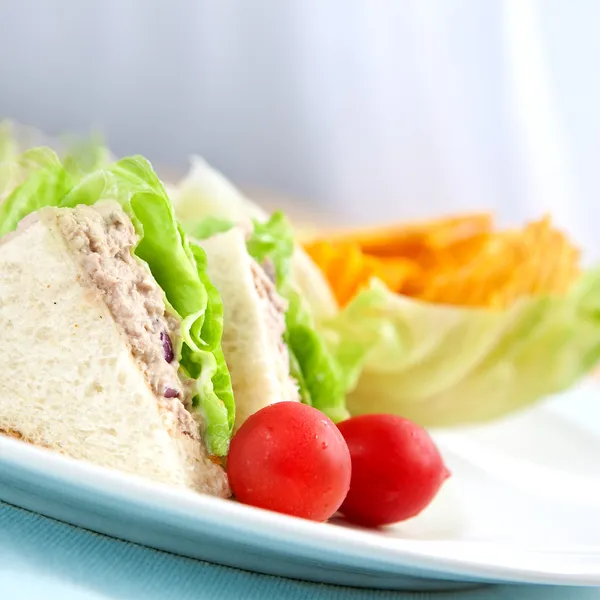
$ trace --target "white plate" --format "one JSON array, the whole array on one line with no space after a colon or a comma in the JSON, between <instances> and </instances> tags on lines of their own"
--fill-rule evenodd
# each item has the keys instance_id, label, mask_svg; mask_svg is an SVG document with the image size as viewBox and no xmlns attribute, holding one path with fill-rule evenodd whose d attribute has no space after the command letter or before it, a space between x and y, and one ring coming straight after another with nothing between
<instances>
[{"instance_id":1,"label":"white plate","mask_svg":"<svg viewBox=\"0 0 600 600\"><path fill-rule=\"evenodd\" d=\"M341 523L319 524L258 510L232 502L181 491L70 459L0 436L0 500L89 529L170 552L250 570L321 582L376 588L409 589L440 589L491 582L519 582L600 586L600 426L592 427L589 423L600 423L600 392L588 383L557 400L494 425L460 431L437 433L436 438L454 475L433 504L419 518L382 531L360 530Z\"/></svg>"}]
</instances>

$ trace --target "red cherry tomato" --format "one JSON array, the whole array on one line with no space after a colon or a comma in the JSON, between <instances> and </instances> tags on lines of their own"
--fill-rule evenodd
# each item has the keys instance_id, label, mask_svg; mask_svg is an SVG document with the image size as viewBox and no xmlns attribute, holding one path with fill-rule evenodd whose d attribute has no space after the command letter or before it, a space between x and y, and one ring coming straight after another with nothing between
<instances>
[{"instance_id":1,"label":"red cherry tomato","mask_svg":"<svg viewBox=\"0 0 600 600\"><path fill-rule=\"evenodd\" d=\"M335 513L343 501L349 488L351 471L351 463L348 448L340 432L332 421L318 410L298 402L281 402L267 406L248 418L231 441L227 464L230 484L235 497L242 503L317 521L325 521Z\"/></svg>"},{"instance_id":2,"label":"red cherry tomato","mask_svg":"<svg viewBox=\"0 0 600 600\"><path fill-rule=\"evenodd\" d=\"M450 475L435 444L425 430L407 419L391 415L362 415L340 423L338 427L349 447L352 463L352 472L350 490L340 510L348 520L366 526L379 526L398 522L417 515L433 500L442 484Z\"/></svg>"}]
</instances>

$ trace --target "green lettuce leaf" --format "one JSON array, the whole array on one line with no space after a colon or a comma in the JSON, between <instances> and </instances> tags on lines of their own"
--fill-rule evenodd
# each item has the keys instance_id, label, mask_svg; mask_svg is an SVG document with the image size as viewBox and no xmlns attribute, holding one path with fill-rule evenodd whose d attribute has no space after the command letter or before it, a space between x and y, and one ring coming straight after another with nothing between
<instances>
[{"instance_id":1,"label":"green lettuce leaf","mask_svg":"<svg viewBox=\"0 0 600 600\"><path fill-rule=\"evenodd\" d=\"M199 393L196 397L195 401L204 415L208 423L212 423L215 433L217 426L221 429L218 433L219 437L229 440L233 430L235 418L235 405L230 376L221 347L221 341L223 329L223 305L217 290L209 279L207 272L207 259L204 250L196 244L191 243L191 248L197 267L198 275L207 293L207 304L205 316L200 334L200 338L206 345L204 349L199 349L197 355L200 359L199 386ZM224 429L225 422L224 417L228 428ZM197 365L197 359L192 357Z\"/></svg>"},{"instance_id":2,"label":"green lettuce leaf","mask_svg":"<svg viewBox=\"0 0 600 600\"><path fill-rule=\"evenodd\" d=\"M72 137L64 139L65 152L61 157L66 170L72 173L82 175L107 166L114 160L109 150L105 145L103 137L98 132L85 137Z\"/></svg>"},{"instance_id":3,"label":"green lettuce leaf","mask_svg":"<svg viewBox=\"0 0 600 600\"><path fill-rule=\"evenodd\" d=\"M14 230L21 219L28 214L46 206L53 206L68 193L75 183L75 178L65 170L57 156L53 151L47 148L40 148L25 152L13 165L22 172L17 177L21 182L9 193L0 206L0 236Z\"/></svg>"},{"instance_id":4,"label":"green lettuce leaf","mask_svg":"<svg viewBox=\"0 0 600 600\"><path fill-rule=\"evenodd\" d=\"M585 274L566 296L524 298L505 311L469 309L423 303L390 292L378 282L359 294L344 310L325 324L329 344L334 348L344 348L359 359L362 351L362 369L356 386L348 398L348 408L353 415L377 412L399 414L428 427L463 425L491 420L568 388L600 361L600 267Z\"/></svg>"},{"instance_id":5,"label":"green lettuce leaf","mask_svg":"<svg viewBox=\"0 0 600 600\"><path fill-rule=\"evenodd\" d=\"M15 161L25 151L32 148L40 146L53 146L44 142L45 135L36 128L24 125L11 120L2 120L0 123L0 162Z\"/></svg>"},{"instance_id":6,"label":"green lettuce leaf","mask_svg":"<svg viewBox=\"0 0 600 600\"><path fill-rule=\"evenodd\" d=\"M1 121L0 126L0 201L7 196L9 192L29 178L35 171L59 160L64 170L73 175L80 176L107 165L112 161L111 155L101 136L97 134L86 136L75 136L63 137L50 140L39 130L10 121Z\"/></svg>"},{"instance_id":7,"label":"green lettuce leaf","mask_svg":"<svg viewBox=\"0 0 600 600\"><path fill-rule=\"evenodd\" d=\"M291 277L291 264L294 248L293 230L289 222L281 212L274 212L267 221L254 220L252 233L247 242L248 253L260 264L270 260L274 268L276 284L278 290L284 297L289 298L292 286Z\"/></svg>"},{"instance_id":8,"label":"green lettuce leaf","mask_svg":"<svg viewBox=\"0 0 600 600\"><path fill-rule=\"evenodd\" d=\"M24 216L45 206L72 207L81 204L91 205L103 200L117 200L131 217L140 238L135 251L136 256L147 264L170 305L182 319L181 346L178 350L182 371L196 380L194 407L204 415L205 430L204 435L209 450L216 455L226 455L233 426L235 409L229 376L220 347L223 322L221 299L206 275L206 259L201 248L190 245L176 221L172 205L159 179L148 162L142 157L134 156L84 174L83 169L63 165L56 156L48 157L22 184L15 188L0 206L0 236L13 230Z\"/></svg>"},{"instance_id":9,"label":"green lettuce leaf","mask_svg":"<svg viewBox=\"0 0 600 600\"><path fill-rule=\"evenodd\" d=\"M198 240L203 240L218 234L229 231L234 226L233 222L227 219L211 216L203 220L195 225L192 231L193 233L193 237Z\"/></svg>"}]
</instances>

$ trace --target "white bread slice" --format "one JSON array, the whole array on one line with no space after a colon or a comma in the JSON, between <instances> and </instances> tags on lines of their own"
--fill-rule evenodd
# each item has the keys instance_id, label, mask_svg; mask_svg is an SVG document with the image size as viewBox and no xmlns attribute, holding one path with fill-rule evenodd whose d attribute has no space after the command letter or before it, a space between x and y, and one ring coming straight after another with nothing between
<instances>
[{"instance_id":1,"label":"white bread slice","mask_svg":"<svg viewBox=\"0 0 600 600\"><path fill-rule=\"evenodd\" d=\"M224 497L231 494L224 469L212 461L202 443L182 434L172 414L161 407L133 358L126 338L112 317L97 288L92 287L57 228L57 211L70 209L44 209L38 213L40 219L0 240L0 431L76 458L150 478L162 482Z\"/></svg>"},{"instance_id":2,"label":"white bread slice","mask_svg":"<svg viewBox=\"0 0 600 600\"><path fill-rule=\"evenodd\" d=\"M260 278L260 286L271 285L260 266L248 255L243 229L235 228L199 242L206 252L208 265L208 275L222 297L224 309L224 328L222 342L223 352L230 372L236 404L235 431L251 415L267 405L281 401L295 401L300 399L296 383L290 376L288 351L281 337L285 328L284 311L274 309L271 301L257 291L256 278ZM285 308L285 303L272 288L271 293L276 303Z\"/></svg>"}]
</instances>

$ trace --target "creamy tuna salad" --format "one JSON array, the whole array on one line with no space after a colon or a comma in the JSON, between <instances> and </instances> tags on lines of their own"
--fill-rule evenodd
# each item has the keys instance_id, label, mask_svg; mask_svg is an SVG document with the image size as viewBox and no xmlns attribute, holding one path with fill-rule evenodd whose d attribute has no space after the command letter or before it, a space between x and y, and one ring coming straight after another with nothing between
<instances>
[{"instance_id":1,"label":"creamy tuna salad","mask_svg":"<svg viewBox=\"0 0 600 600\"><path fill-rule=\"evenodd\" d=\"M278 294L272 278L268 276L268 272L252 258L250 262L252 276L255 288L260 301L264 319L270 336L270 344L278 350L273 354L274 360L278 362L278 372L289 372L289 354L288 347L284 340L284 335L286 330L285 315L289 303ZM299 400L298 386L292 377L288 376L282 400L291 401Z\"/></svg>"},{"instance_id":2,"label":"creamy tuna salad","mask_svg":"<svg viewBox=\"0 0 600 600\"><path fill-rule=\"evenodd\" d=\"M198 438L198 425L186 408L190 406L191 400L188 387L179 374L179 364L174 352L174 342L179 334L180 320L166 309L163 292L143 263L132 254L138 239L130 219L116 202L102 202L92 207L81 205L71 210L58 212L56 217L58 226L70 249L89 277L91 283L101 294L115 321L125 335L133 356L158 400L159 406L171 412L183 432L194 438Z\"/></svg>"}]
</instances>

